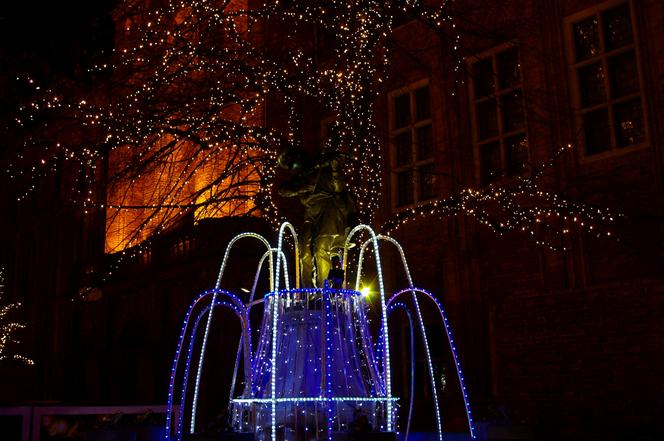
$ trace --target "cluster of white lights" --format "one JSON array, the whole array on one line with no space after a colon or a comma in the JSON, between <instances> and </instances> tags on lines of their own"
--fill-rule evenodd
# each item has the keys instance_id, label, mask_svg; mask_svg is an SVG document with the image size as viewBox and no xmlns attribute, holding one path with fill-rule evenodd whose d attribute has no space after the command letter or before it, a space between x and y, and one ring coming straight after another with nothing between
<instances>
[{"instance_id":1,"label":"cluster of white lights","mask_svg":"<svg viewBox=\"0 0 664 441\"><path fill-rule=\"evenodd\" d=\"M575 230L597 237L613 237L610 226L616 218L622 216L610 210L575 201L544 189L546 174L555 164L557 159L574 147L570 144L562 148L530 176L514 176L511 184L498 185L494 183L481 188L467 188L447 198L431 201L396 213L382 225L381 230L390 235L401 226L423 217L440 217L461 214L468 215L500 235L510 231L520 231L524 233L538 245L556 251L566 251L568 246L567 240Z\"/></svg>"},{"instance_id":2,"label":"cluster of white lights","mask_svg":"<svg viewBox=\"0 0 664 441\"><path fill-rule=\"evenodd\" d=\"M33 365L34 361L27 357L16 353L12 353L13 345L20 343L17 339L15 333L18 330L25 328L25 324L12 321L10 319L11 312L16 310L21 307L21 302L16 302L3 305L0 304L0 361L8 359L13 359L29 365ZM0 301L4 292L4 268L0 267Z\"/></svg>"},{"instance_id":3,"label":"cluster of white lights","mask_svg":"<svg viewBox=\"0 0 664 441\"><path fill-rule=\"evenodd\" d=\"M71 190L87 213L98 207L122 212L140 210L152 211L121 244L138 247L146 233L162 234L181 213L194 210L215 211L220 206L248 200L276 225L281 218L272 198L277 155L284 144L299 146L305 102L315 100L333 120L337 140L328 140L323 149L341 150L348 157L346 173L350 186L355 189L360 213L370 222L381 198L381 148L374 120L374 99L384 89L390 61L390 36L396 19L406 14L419 18L449 37L450 49L457 51L459 38L447 2L436 7L419 0L379 2L375 0L308 2L215 2L211 0L169 0L138 10L125 1L114 14L123 24L124 33L119 33L112 59L91 68L91 72L113 81L99 81L91 93L85 86L80 92L44 87L27 74L16 78L34 90L34 98L22 108L15 121L20 125L39 120L44 113L51 115L48 125L56 126L59 117L90 135L63 139L41 138L32 132L8 173L18 178L25 174L42 175L64 168L78 169ZM164 194L145 205L123 197L117 201L104 201L91 184L100 178L99 165L110 152L125 157L108 170L111 182L144 185L146 176L155 176L154 188ZM289 119L283 129L268 127L263 118L267 99L282 95ZM325 40L332 56L324 62L302 30L315 28L331 37ZM265 19L278 24L284 46L254 36ZM211 166L222 163L214 180L205 177ZM176 173L160 173L177 164L183 165ZM192 192L190 187L207 179L206 184ZM34 190L39 179L31 179L29 186Z\"/></svg>"}]
</instances>

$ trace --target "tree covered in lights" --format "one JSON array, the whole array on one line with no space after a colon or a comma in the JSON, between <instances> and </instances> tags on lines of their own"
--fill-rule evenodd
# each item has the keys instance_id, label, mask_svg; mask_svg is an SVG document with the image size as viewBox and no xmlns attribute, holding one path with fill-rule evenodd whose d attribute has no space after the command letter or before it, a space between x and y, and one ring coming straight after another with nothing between
<instances>
[{"instance_id":1,"label":"tree covered in lights","mask_svg":"<svg viewBox=\"0 0 664 441\"><path fill-rule=\"evenodd\" d=\"M381 168L384 161L374 115L376 99L384 92L391 52L390 36L395 25L404 16L419 19L436 32L453 59L461 57L455 1L425 2L414 0L309 1L167 0L156 2L122 2L113 15L116 23L116 46L111 57L89 68L94 81L84 87L55 85L44 90L28 75L21 78L34 89L34 99L24 105L16 121L28 130L10 175L28 175L28 191L35 189L42 175L64 169L73 197L87 211L102 207L106 212L106 252L127 249L186 220L237 215L263 215L276 224L282 217L273 200L277 155L286 148L317 148L321 154L339 154L347 157L345 174L350 188L354 191L361 220L370 223L382 192ZM588 229L613 217L604 210L573 202L541 188L542 177L550 162L521 178L477 188L466 188L449 197L399 212L381 227L388 232L420 216L466 213L498 232L521 230L529 232L538 243L557 248L554 236L568 232L571 224ZM323 139L306 140L303 118L315 114L328 123ZM449 67L458 71L461 62Z\"/></svg>"},{"instance_id":2,"label":"tree covered in lights","mask_svg":"<svg viewBox=\"0 0 664 441\"><path fill-rule=\"evenodd\" d=\"M16 332L26 327L20 322L13 321L12 317L13 313L21 308L21 302L3 304L2 299L4 292L4 268L0 267L0 362L8 360L16 360L30 365L35 364L31 359L17 353L16 348L20 343L16 336Z\"/></svg>"}]
</instances>

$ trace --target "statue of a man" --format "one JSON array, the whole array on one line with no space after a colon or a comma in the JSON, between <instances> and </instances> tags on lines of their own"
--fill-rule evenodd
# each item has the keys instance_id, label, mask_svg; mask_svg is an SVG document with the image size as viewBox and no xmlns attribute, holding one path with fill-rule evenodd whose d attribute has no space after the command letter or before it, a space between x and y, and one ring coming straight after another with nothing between
<instances>
[{"instance_id":1,"label":"statue of a man","mask_svg":"<svg viewBox=\"0 0 664 441\"><path fill-rule=\"evenodd\" d=\"M339 257L343 250L344 243L355 216L355 205L347 189L340 167L339 155L323 156L317 161L311 161L303 150L288 149L279 156L279 166L293 171L293 176L280 187L279 194L286 197L299 197L301 203L304 207L304 221L299 233L299 243L302 274L302 287L322 287L332 267L332 256Z\"/></svg>"}]
</instances>

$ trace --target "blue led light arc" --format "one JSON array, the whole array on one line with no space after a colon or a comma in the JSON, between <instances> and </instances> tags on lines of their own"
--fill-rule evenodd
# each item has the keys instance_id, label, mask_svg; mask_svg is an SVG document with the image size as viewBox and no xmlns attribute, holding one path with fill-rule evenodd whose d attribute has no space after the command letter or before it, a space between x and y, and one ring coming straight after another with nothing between
<instances>
[{"instance_id":1,"label":"blue led light arc","mask_svg":"<svg viewBox=\"0 0 664 441\"><path fill-rule=\"evenodd\" d=\"M414 291L411 291L413 302L417 316L424 347L433 398L436 422L439 441L443 441L443 431L442 418L438 396L435 374L431 357L427 334L418 300ZM403 268L410 288L414 286L408 264L402 247L394 238L383 235L379 235L378 240L386 241L396 247L401 258ZM356 280L356 290L359 285L363 256L369 242L367 240L361 247Z\"/></svg>"},{"instance_id":2,"label":"blue led light arc","mask_svg":"<svg viewBox=\"0 0 664 441\"><path fill-rule=\"evenodd\" d=\"M381 308L382 326L382 331L385 335L389 335L387 317L387 308L385 295L384 282L378 239L376 234L370 226L361 224L353 228L349 233L346 239L344 246L343 264L344 268L344 279L343 286L346 287L347 262L348 252L353 236L361 231L365 231L369 233L373 244L379 290ZM385 363L385 376L384 380L386 397L392 398L391 369L389 337L384 341ZM387 401L387 432L392 431L393 427L393 405L392 401Z\"/></svg>"},{"instance_id":3,"label":"blue led light arc","mask_svg":"<svg viewBox=\"0 0 664 441\"><path fill-rule=\"evenodd\" d=\"M196 305L209 293L203 292L194 300L185 313L185 317L176 348L176 353L174 358L170 375L167 403L165 439L169 441L171 440L170 434L171 432L171 423L173 412L173 396L175 384L177 369L184 340L188 327L191 314Z\"/></svg>"},{"instance_id":4,"label":"blue led light arc","mask_svg":"<svg viewBox=\"0 0 664 441\"><path fill-rule=\"evenodd\" d=\"M180 440L182 436L182 425L183 425L186 396L189 380L191 360L195 343L195 339L200 322L206 313L210 310L211 306L209 304L205 309L198 314L194 323L190 336L190 340L185 363L184 374L182 382L182 387L180 401L180 409L176 436L176 440ZM235 305L222 300L217 300L214 307L225 306L234 310L238 316L242 321L242 311L237 310Z\"/></svg>"},{"instance_id":5,"label":"blue led light arc","mask_svg":"<svg viewBox=\"0 0 664 441\"><path fill-rule=\"evenodd\" d=\"M209 332L212 322L214 309L212 309L208 315L199 358L196 376L194 394L192 405L190 429L190 433L194 433L195 427L196 415L199 393L199 389L202 373ZM220 289L221 282L231 249L238 240L245 238L251 238L259 240L266 246L267 250L271 249L269 242L261 235L254 233L243 233L234 237L227 246L224 255L221 266L215 286L215 290ZM211 304L215 304L217 296L217 291L215 291L213 297ZM270 266L272 269L272 262Z\"/></svg>"},{"instance_id":6,"label":"blue led light arc","mask_svg":"<svg viewBox=\"0 0 664 441\"><path fill-rule=\"evenodd\" d=\"M390 313L397 309L403 310L407 317L409 325L410 349L410 371L409 408L405 433L403 441L408 441L409 438L412 415L414 404L414 391L415 369L415 351L413 318L409 308L403 302L396 302L388 307L388 313Z\"/></svg>"},{"instance_id":7,"label":"blue led light arc","mask_svg":"<svg viewBox=\"0 0 664 441\"><path fill-rule=\"evenodd\" d=\"M466 386L458 355L456 350L456 346L446 313L440 302L433 294L426 290L419 288L413 287L399 291L390 298L387 303L389 305L401 295L405 293L410 293L414 292L423 294L433 301L436 305L444 325L448 342L450 346L457 374L462 391L462 395L466 412L469 430L472 439L477 439L473 425L472 415Z\"/></svg>"},{"instance_id":8,"label":"blue led light arc","mask_svg":"<svg viewBox=\"0 0 664 441\"><path fill-rule=\"evenodd\" d=\"M212 300L210 304L217 304L220 300L217 299L218 294L228 298L225 302L237 313L240 318L242 327L244 331L249 329L247 310L241 300L234 294L230 292L218 289L212 289L202 293L195 299L187 310L179 338L170 376L169 387L167 402L166 430L165 439L170 440L173 409L173 397L178 367L182 353L183 344L189 327L192 312L199 303L207 297L212 296ZM195 400L192 404L192 414L195 414ZM197 380L195 394L196 398L199 382ZM208 322L211 314L208 314ZM180 413L185 411L181 408Z\"/></svg>"},{"instance_id":9,"label":"blue led light arc","mask_svg":"<svg viewBox=\"0 0 664 441\"><path fill-rule=\"evenodd\" d=\"M182 429L184 418L184 407L189 376L191 361L195 340L196 333L202 317L210 310L210 306L207 306L197 317L194 323L190 336L190 340L186 358L182 383L180 401L180 410L178 417L178 421L176 433L176 440L180 440L182 436Z\"/></svg>"},{"instance_id":10,"label":"blue led light arc","mask_svg":"<svg viewBox=\"0 0 664 441\"><path fill-rule=\"evenodd\" d=\"M332 438L334 419L334 406L341 402L370 402L386 404L381 410L386 411L386 431L392 431L394 426L394 402L398 399L392 396L388 324L387 315L396 309L403 309L408 317L411 333L411 391L408 421L406 429L406 441L410 433L410 422L412 418L414 337L412 316L407 306L402 303L391 304L400 294L411 292L425 346L430 376L433 376L431 359L417 294L421 293L429 297L437 306L444 325L462 390L471 437L476 440L464 379L451 330L442 306L434 296L427 291L414 287L402 248L395 240L387 236L376 235L370 227L363 225L356 226L346 238L343 257L344 277L347 273L348 252L352 236L361 231L366 231L372 236L361 248L356 277L356 289L359 283L365 250L369 245L373 245L381 301L381 336L378 350L384 353L382 379L380 370L370 367L376 364L371 336L363 335L366 330L360 326L361 345L365 348L369 371L372 376L372 397L335 397L331 378L333 342L330 307L332 296L353 297L352 303L360 321L365 303L358 290L342 289L331 289L327 284L322 288L299 288L301 277L297 236L291 224L283 223L279 230L277 248L272 248L262 236L252 233L244 233L237 236L227 246L217 280L215 289L200 294L187 310L174 359L169 387L166 439L170 440L173 419L174 389L183 352L185 338L189 335L189 345L187 349L180 400L181 408L177 428L177 440L181 438L192 357L195 351L197 335L201 320L208 314L201 348L191 409L190 434L194 430L201 375L206 345L214 309L210 305L230 307L240 316L243 334L249 343L245 356L250 358L244 363L250 374L245 374L251 395L243 394L242 398L232 399L234 386L230 391L229 403L245 404L258 403L269 404L271 411L271 440L276 441L277 437L276 415L278 403L314 402L327 405L327 423L328 441ZM276 397L276 361L280 307L286 307L292 299L290 295L319 293L323 301L324 315L322 336L325 340L321 396L317 397ZM219 289L230 251L235 242L245 236L260 240L267 248L258 266L248 303L244 304L240 298L231 293ZM270 377L270 393L268 397L253 399L254 358L252 354L249 312L252 306L259 303L267 307L264 314L271 319L266 320L261 334L271 332ZM398 248L410 287L386 299L378 241L389 241ZM292 234L296 253L295 289L290 288L287 259L282 251L284 235L287 230ZM269 275L271 288L261 301L254 301L257 282L265 260L270 257ZM432 382L439 433L442 438L442 427L434 376ZM191 318L194 310L203 300L208 301L211 295L212 299L203 311L198 314L192 328ZM240 352L245 350L240 340L233 378L233 385L236 381Z\"/></svg>"}]
</instances>

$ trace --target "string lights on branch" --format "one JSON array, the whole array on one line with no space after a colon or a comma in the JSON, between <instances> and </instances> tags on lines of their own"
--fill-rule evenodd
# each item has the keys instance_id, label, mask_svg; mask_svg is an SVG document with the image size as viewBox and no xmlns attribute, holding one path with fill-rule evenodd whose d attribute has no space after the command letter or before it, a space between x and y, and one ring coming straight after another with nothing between
<instances>
[{"instance_id":1,"label":"string lights on branch","mask_svg":"<svg viewBox=\"0 0 664 441\"><path fill-rule=\"evenodd\" d=\"M15 303L0 304L0 362L7 360L15 360L28 365L34 365L34 361L26 356L16 353L16 346L21 342L17 339L16 332L27 327L22 323L11 320L12 313L21 308L21 302L13 302ZM0 267L0 303L4 293L4 268Z\"/></svg>"},{"instance_id":2,"label":"string lights on branch","mask_svg":"<svg viewBox=\"0 0 664 441\"><path fill-rule=\"evenodd\" d=\"M313 0L309 1L169 0L149 5L145 2L122 2L113 14L116 25L116 42L111 56L88 69L93 84L54 83L48 87L26 73L16 80L31 88L31 99L22 105L15 122L25 135L7 174L26 184L21 200L37 189L49 173L63 177L72 200L87 214L103 212L106 219L106 253L116 253L117 260L107 272L112 275L125 259L140 256L149 240L187 221L229 216L263 216L276 226L284 219L273 199L278 154L287 147L317 149L323 154L342 154L347 185L354 192L360 219L370 225L382 199L382 149L374 112L378 96L385 92L391 56L390 34L404 16L421 20L436 31L452 55L454 71L463 64L459 50L461 41L450 0L433 5L419 0ZM557 222L564 235L570 222L598 232L597 224L612 217L608 212L570 201L542 189L536 176L509 186L492 185L479 189L468 188L449 198L399 212L381 228L387 232L423 215L468 214L499 232L522 229L552 249L565 247L540 232ZM303 136L305 121L312 114L331 125L318 145Z\"/></svg>"},{"instance_id":3,"label":"string lights on branch","mask_svg":"<svg viewBox=\"0 0 664 441\"><path fill-rule=\"evenodd\" d=\"M364 219L370 221L377 207L381 188L381 157L372 108L385 80L389 57L386 42L395 18L406 11L417 12L441 24L447 20L442 7L431 11L416 1L363 1L261 2L202 0L186 2L171 0L157 5L123 2L114 13L118 31L112 57L88 69L96 78L92 87L56 84L47 88L28 75L18 79L33 89L32 98L16 116L16 124L27 129L43 121L40 130L29 130L16 161L7 170L12 177L27 177L27 192L18 196L21 200L38 187L42 175L57 172L70 173L72 198L89 213L103 207L107 216L107 253L134 247L150 236L165 232L188 212L199 218L243 214L261 214L276 224L282 219L271 197L278 152L288 145L302 146L298 128L308 110L303 103L312 102L333 119L334 139L327 139L322 149L337 151L350 156L345 170L351 187L356 189L357 205ZM264 118L268 107L278 100L289 106L286 128ZM106 198L93 183L101 180L106 189ZM332 55L324 60L318 54L324 49ZM312 43L313 34L321 36L317 45Z\"/></svg>"},{"instance_id":4,"label":"string lights on branch","mask_svg":"<svg viewBox=\"0 0 664 441\"><path fill-rule=\"evenodd\" d=\"M391 234L400 227L423 217L440 217L461 214L470 216L499 235L512 231L523 231L539 245L555 251L563 251L567 250L565 237L571 236L573 232L584 232L597 237L611 237L613 234L610 227L621 214L611 210L576 201L545 189L546 172L554 166L556 160L573 146L569 145L557 152L551 159L529 175L519 175L509 178L509 182L493 183L477 189L467 188L448 198L431 201L396 213L381 226L385 234Z\"/></svg>"}]
</instances>

